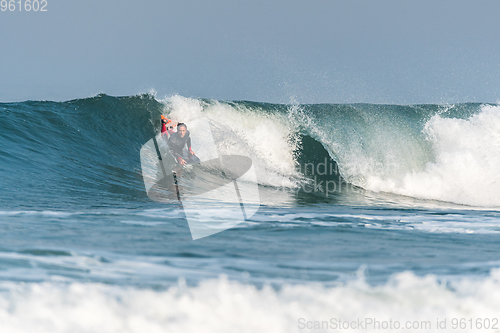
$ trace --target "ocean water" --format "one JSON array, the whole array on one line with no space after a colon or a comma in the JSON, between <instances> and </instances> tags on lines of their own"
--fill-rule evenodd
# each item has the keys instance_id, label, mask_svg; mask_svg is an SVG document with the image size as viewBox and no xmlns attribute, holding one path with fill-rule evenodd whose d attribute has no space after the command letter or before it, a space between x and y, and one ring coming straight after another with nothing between
<instances>
[{"instance_id":1,"label":"ocean water","mask_svg":"<svg viewBox=\"0 0 500 333\"><path fill-rule=\"evenodd\" d=\"M360 104L280 105L240 101L216 101L173 96L162 100L148 94L128 97L98 96L64 102L34 101L0 104L0 331L5 332L422 332L500 332L500 186L500 105L490 104L426 105L409 106ZM215 124L213 135L220 153L250 156L256 172L261 204L258 212L236 227L193 241L182 205L175 201L160 204L148 198L142 176L140 148L160 131L160 114L188 123L205 116ZM210 210L220 215L228 214L222 202L200 204L192 215Z\"/></svg>"}]
</instances>

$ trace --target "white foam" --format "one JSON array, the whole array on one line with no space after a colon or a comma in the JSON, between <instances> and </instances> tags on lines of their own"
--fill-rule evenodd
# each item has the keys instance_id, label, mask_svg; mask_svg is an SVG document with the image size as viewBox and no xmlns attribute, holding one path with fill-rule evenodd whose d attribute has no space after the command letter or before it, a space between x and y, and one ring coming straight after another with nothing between
<instances>
[{"instance_id":1,"label":"white foam","mask_svg":"<svg viewBox=\"0 0 500 333\"><path fill-rule=\"evenodd\" d=\"M317 213L306 213L272 214L270 215L262 214L252 217L253 224L247 223L243 224L242 227L251 227L257 224L265 223L268 226L291 227L319 226L330 227L345 226L362 227L374 229L399 230L417 230L430 233L463 233L486 234L500 234L500 217L495 214L479 214L441 213L435 214L415 213L382 215L350 213L343 213L335 214L327 212L319 212Z\"/></svg>"},{"instance_id":2,"label":"white foam","mask_svg":"<svg viewBox=\"0 0 500 333\"><path fill-rule=\"evenodd\" d=\"M163 220L166 218L184 218L184 212L177 210L173 210L169 208L162 208L160 209L147 209L141 210L119 209L106 209L82 211L47 211L25 210L8 210L0 211L0 218L4 216L9 217L32 217L30 216L42 217L59 218L63 219L69 217L75 216L75 217L91 215L111 215L109 216L118 215L135 215L153 218L158 218Z\"/></svg>"},{"instance_id":3,"label":"white foam","mask_svg":"<svg viewBox=\"0 0 500 333\"><path fill-rule=\"evenodd\" d=\"M167 224L167 222L148 222L144 221L126 220L122 220L121 223L130 225L147 226L155 226L165 224Z\"/></svg>"},{"instance_id":4,"label":"white foam","mask_svg":"<svg viewBox=\"0 0 500 333\"><path fill-rule=\"evenodd\" d=\"M363 186L367 189L375 191L383 191L425 199L431 199L485 207L500 207L500 174L497 169L500 164L500 106L482 106L482 111L466 120L449 118L444 118L438 115L433 117L426 123L424 131L434 150L435 161L428 162L424 169L420 171L409 171L405 174L391 177L387 175L366 174Z\"/></svg>"},{"instance_id":5,"label":"white foam","mask_svg":"<svg viewBox=\"0 0 500 333\"><path fill-rule=\"evenodd\" d=\"M186 287L182 281L176 286L164 291L114 286L92 283L79 283L65 284L58 281L28 284L5 282L0 284L0 318L4 332L132 332L269 332L273 333L310 332L310 329L301 329L303 324L327 321L329 326L333 319L352 322L369 318L379 321L398 321L402 328L394 332L413 332L421 330L403 328L407 321L411 324L428 322L430 332L457 332L452 327L452 318L471 320L475 326L477 318L494 320L498 315L500 304L500 270L496 269L486 278L463 278L446 283L431 274L420 278L409 271L393 275L387 283L379 286L371 286L366 283L361 272L356 280L331 287L319 285L285 285L278 290L268 287L259 288L245 283L230 281L224 278L202 281L197 287ZM447 329L438 329L437 320L446 320ZM344 330L350 332L383 331L385 330L361 329ZM314 332L335 332L330 326ZM476 327L467 327L462 332L477 332Z\"/></svg>"},{"instance_id":6,"label":"white foam","mask_svg":"<svg viewBox=\"0 0 500 333\"><path fill-rule=\"evenodd\" d=\"M64 218L75 215L83 214L84 213L77 212L55 211L30 211L22 210L20 211L14 210L10 211L0 211L0 216L9 216L7 217L16 216L41 216L45 217Z\"/></svg>"}]
</instances>

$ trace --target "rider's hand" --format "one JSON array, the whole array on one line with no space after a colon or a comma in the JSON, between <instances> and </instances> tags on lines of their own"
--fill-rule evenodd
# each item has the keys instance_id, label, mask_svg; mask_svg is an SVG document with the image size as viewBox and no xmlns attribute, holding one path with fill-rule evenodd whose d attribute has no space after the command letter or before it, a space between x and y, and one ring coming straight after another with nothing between
<instances>
[{"instance_id":1,"label":"rider's hand","mask_svg":"<svg viewBox=\"0 0 500 333\"><path fill-rule=\"evenodd\" d=\"M194 152L190 150L189 152L191 155L195 155L195 153Z\"/></svg>"},{"instance_id":2,"label":"rider's hand","mask_svg":"<svg viewBox=\"0 0 500 333\"><path fill-rule=\"evenodd\" d=\"M180 158L179 160L179 164L184 165L188 164L187 163L184 159Z\"/></svg>"}]
</instances>

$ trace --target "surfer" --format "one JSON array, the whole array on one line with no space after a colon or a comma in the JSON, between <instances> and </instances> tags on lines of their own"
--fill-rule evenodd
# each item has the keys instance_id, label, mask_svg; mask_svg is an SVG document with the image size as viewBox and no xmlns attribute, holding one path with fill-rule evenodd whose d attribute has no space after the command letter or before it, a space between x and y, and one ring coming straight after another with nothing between
<instances>
[{"instance_id":1,"label":"surfer","mask_svg":"<svg viewBox=\"0 0 500 333\"><path fill-rule=\"evenodd\" d=\"M178 163L182 165L200 163L200 159L196 156L192 149L191 144L190 132L187 129L187 125L183 123L175 123L162 116L162 135L167 135L168 140L167 142L171 152L177 160ZM183 151L185 146L187 146L188 152L187 156L184 156ZM177 132L174 132L174 127L177 127Z\"/></svg>"}]
</instances>

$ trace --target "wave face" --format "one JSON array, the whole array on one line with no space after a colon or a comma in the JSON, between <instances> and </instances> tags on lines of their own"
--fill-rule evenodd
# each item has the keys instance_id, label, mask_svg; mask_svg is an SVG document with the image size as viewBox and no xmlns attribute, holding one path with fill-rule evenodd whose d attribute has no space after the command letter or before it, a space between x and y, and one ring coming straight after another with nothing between
<instances>
[{"instance_id":1,"label":"wave face","mask_svg":"<svg viewBox=\"0 0 500 333\"><path fill-rule=\"evenodd\" d=\"M185 98L178 95L160 101L149 95L119 97L100 95L96 97L63 102L32 101L0 104L0 151L2 184L0 199L9 207L65 207L69 205L106 206L122 205L125 200L143 205L148 203L141 176L139 151L142 145L159 132L161 113L185 122L207 116L213 124L212 133L221 154L241 154L252 158L259 182L263 187L295 189L312 180L316 175L333 176L331 164L341 177L337 179L372 192L385 192L422 199L437 200L475 206L500 207L499 177L495 167L500 161L500 106L475 104L402 106L361 104L349 105L282 105L248 102L231 102ZM329 174L319 172L318 165L323 161L330 164Z\"/></svg>"},{"instance_id":2,"label":"wave face","mask_svg":"<svg viewBox=\"0 0 500 333\"><path fill-rule=\"evenodd\" d=\"M152 120L159 116L163 106L152 97L148 95L128 97L114 97L100 95L95 97L59 103L44 101L0 104L1 127L0 136L1 180L0 199L8 206L64 208L68 205L81 205L100 206L113 205L118 199L137 200L145 198L138 160L138 153L142 144L151 138L155 131Z\"/></svg>"}]
</instances>

